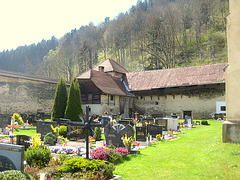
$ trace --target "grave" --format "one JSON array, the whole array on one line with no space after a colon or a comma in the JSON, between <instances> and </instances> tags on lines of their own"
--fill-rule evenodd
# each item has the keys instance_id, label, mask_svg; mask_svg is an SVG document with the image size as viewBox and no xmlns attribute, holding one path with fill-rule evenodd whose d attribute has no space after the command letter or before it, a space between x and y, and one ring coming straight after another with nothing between
<instances>
[{"instance_id":1,"label":"grave","mask_svg":"<svg viewBox=\"0 0 240 180\"><path fill-rule=\"evenodd\" d=\"M163 126L163 131L167 131L168 129L168 119L164 118L156 118L155 121L155 125L158 125Z\"/></svg>"},{"instance_id":2,"label":"grave","mask_svg":"<svg viewBox=\"0 0 240 180\"><path fill-rule=\"evenodd\" d=\"M0 127L1 131L4 135L8 135L6 129L6 128L11 122L11 116L7 115L0 115Z\"/></svg>"},{"instance_id":3,"label":"grave","mask_svg":"<svg viewBox=\"0 0 240 180\"><path fill-rule=\"evenodd\" d=\"M167 118L168 126L167 124L168 130L174 131L177 131L178 129L178 118Z\"/></svg>"},{"instance_id":4,"label":"grave","mask_svg":"<svg viewBox=\"0 0 240 180\"><path fill-rule=\"evenodd\" d=\"M136 141L144 141L145 142L146 141L146 137L147 131L146 126L139 127L137 126L135 127L136 129Z\"/></svg>"},{"instance_id":5,"label":"grave","mask_svg":"<svg viewBox=\"0 0 240 180\"><path fill-rule=\"evenodd\" d=\"M10 170L16 170L23 171L23 167L24 153L24 146L16 145L1 143L0 144L0 173L1 171Z\"/></svg>"},{"instance_id":6,"label":"grave","mask_svg":"<svg viewBox=\"0 0 240 180\"><path fill-rule=\"evenodd\" d=\"M51 127L51 125L55 128L57 123L53 121L36 121L37 133L40 133L41 135L41 140L43 140L45 135L50 132L54 132L53 131Z\"/></svg>"},{"instance_id":7,"label":"grave","mask_svg":"<svg viewBox=\"0 0 240 180\"><path fill-rule=\"evenodd\" d=\"M24 147L26 151L28 147L29 148L31 144L31 136L25 135L17 135L16 142L17 145L21 145L24 146Z\"/></svg>"},{"instance_id":8,"label":"grave","mask_svg":"<svg viewBox=\"0 0 240 180\"><path fill-rule=\"evenodd\" d=\"M118 123L124 125L125 126L130 125L130 121L126 120L119 120Z\"/></svg>"},{"instance_id":9,"label":"grave","mask_svg":"<svg viewBox=\"0 0 240 180\"><path fill-rule=\"evenodd\" d=\"M102 125L102 127L105 127L109 122L110 124L110 117L106 116L102 116L101 120L100 121Z\"/></svg>"},{"instance_id":10,"label":"grave","mask_svg":"<svg viewBox=\"0 0 240 180\"><path fill-rule=\"evenodd\" d=\"M122 136L123 138L126 132L125 126L120 124L117 124L112 126L111 124L107 124L104 128L104 135L105 133L106 143L107 145L111 145L111 144L115 146L116 147L125 147L122 140Z\"/></svg>"},{"instance_id":11,"label":"grave","mask_svg":"<svg viewBox=\"0 0 240 180\"><path fill-rule=\"evenodd\" d=\"M84 123L80 122L72 122L70 123L69 123L68 127L68 131L67 136L69 140L75 140L84 139L86 136L85 128L84 127Z\"/></svg>"},{"instance_id":12,"label":"grave","mask_svg":"<svg viewBox=\"0 0 240 180\"><path fill-rule=\"evenodd\" d=\"M153 125L149 124L147 127L147 131L152 137L156 138L157 133L158 134L161 134L162 136L163 126L157 125Z\"/></svg>"},{"instance_id":13,"label":"grave","mask_svg":"<svg viewBox=\"0 0 240 180\"><path fill-rule=\"evenodd\" d=\"M142 126L147 126L149 124L154 124L154 119L152 118L146 118L142 119Z\"/></svg>"}]
</instances>

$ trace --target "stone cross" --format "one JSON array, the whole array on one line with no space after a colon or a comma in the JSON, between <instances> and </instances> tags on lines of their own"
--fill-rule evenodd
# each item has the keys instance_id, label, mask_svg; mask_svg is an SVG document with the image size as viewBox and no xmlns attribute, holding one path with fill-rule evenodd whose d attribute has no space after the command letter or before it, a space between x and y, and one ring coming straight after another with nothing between
<instances>
[{"instance_id":1,"label":"stone cross","mask_svg":"<svg viewBox=\"0 0 240 180\"><path fill-rule=\"evenodd\" d=\"M11 125L6 126L12 128L12 137L14 133L14 131L15 128L19 128L21 126L17 126L13 125L15 124L15 118L12 118L11 121ZM13 138L11 138L11 142L9 143L13 144Z\"/></svg>"}]
</instances>

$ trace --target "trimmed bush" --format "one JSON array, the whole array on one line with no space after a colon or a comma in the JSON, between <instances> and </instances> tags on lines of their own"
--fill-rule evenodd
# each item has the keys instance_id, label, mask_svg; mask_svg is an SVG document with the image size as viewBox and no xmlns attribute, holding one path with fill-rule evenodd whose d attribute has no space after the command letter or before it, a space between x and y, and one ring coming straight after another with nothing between
<instances>
[{"instance_id":1,"label":"trimmed bush","mask_svg":"<svg viewBox=\"0 0 240 180\"><path fill-rule=\"evenodd\" d=\"M34 180L34 178L30 175L26 173L20 171L14 170L8 170L6 171L0 172L0 179L7 180L20 180L18 179L25 180Z\"/></svg>"},{"instance_id":2,"label":"trimmed bush","mask_svg":"<svg viewBox=\"0 0 240 180\"><path fill-rule=\"evenodd\" d=\"M57 139L56 135L51 132L47 134L46 134L44 138L44 142L45 146L46 144L51 145L55 145L57 143Z\"/></svg>"},{"instance_id":3,"label":"trimmed bush","mask_svg":"<svg viewBox=\"0 0 240 180\"><path fill-rule=\"evenodd\" d=\"M58 131L59 136L61 136L65 138L67 137L67 126L60 126L59 130Z\"/></svg>"},{"instance_id":4,"label":"trimmed bush","mask_svg":"<svg viewBox=\"0 0 240 180\"><path fill-rule=\"evenodd\" d=\"M82 158L77 157L73 157L73 158L69 160L65 160L63 164L63 167L60 167L59 170L60 174L65 173L71 173L73 178L80 178L80 179L87 174L91 176L100 172L105 177L102 179L107 179L112 177L113 176L114 166L112 163L109 163L105 161L97 160L96 159L90 160ZM85 175L82 174L84 173Z\"/></svg>"},{"instance_id":5,"label":"trimmed bush","mask_svg":"<svg viewBox=\"0 0 240 180\"><path fill-rule=\"evenodd\" d=\"M44 167L48 165L50 161L52 156L51 155L51 150L46 147L41 145L37 147L32 147L28 148L24 155L24 159L25 159L28 165L32 166L36 166L40 168Z\"/></svg>"},{"instance_id":6,"label":"trimmed bush","mask_svg":"<svg viewBox=\"0 0 240 180\"><path fill-rule=\"evenodd\" d=\"M97 140L95 141L100 141L101 139L101 132L102 134L100 127L95 127L95 131L94 138Z\"/></svg>"}]
</instances>

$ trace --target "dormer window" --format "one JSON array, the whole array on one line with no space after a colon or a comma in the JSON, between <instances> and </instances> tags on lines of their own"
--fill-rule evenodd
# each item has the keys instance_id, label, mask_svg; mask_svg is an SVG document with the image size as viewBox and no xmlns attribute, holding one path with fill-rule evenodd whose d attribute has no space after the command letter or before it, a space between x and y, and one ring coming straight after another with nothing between
<instances>
[{"instance_id":1,"label":"dormer window","mask_svg":"<svg viewBox=\"0 0 240 180\"><path fill-rule=\"evenodd\" d=\"M99 70L100 72L104 72L104 66L99 66Z\"/></svg>"}]
</instances>

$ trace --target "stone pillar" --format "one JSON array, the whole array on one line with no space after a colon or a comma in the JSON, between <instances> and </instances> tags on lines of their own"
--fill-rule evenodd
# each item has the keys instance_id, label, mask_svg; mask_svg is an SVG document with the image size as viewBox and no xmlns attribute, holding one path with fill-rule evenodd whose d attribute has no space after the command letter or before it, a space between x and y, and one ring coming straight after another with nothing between
<instances>
[{"instance_id":1,"label":"stone pillar","mask_svg":"<svg viewBox=\"0 0 240 180\"><path fill-rule=\"evenodd\" d=\"M227 28L228 50L228 61L229 65L226 69L226 113L227 121L223 123L222 138L223 142L240 142L240 0L229 0L229 7L230 13L227 18L228 22Z\"/></svg>"}]
</instances>

